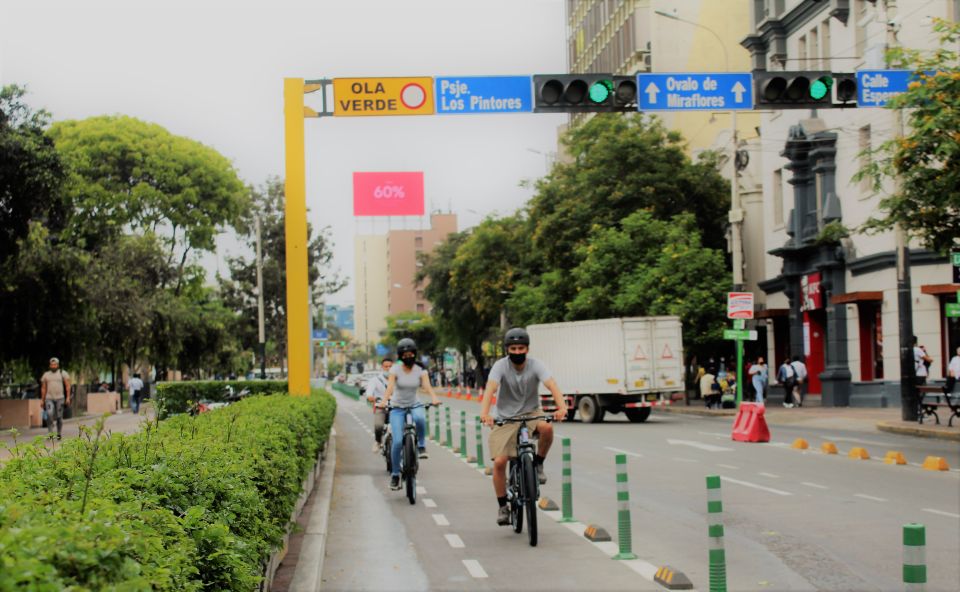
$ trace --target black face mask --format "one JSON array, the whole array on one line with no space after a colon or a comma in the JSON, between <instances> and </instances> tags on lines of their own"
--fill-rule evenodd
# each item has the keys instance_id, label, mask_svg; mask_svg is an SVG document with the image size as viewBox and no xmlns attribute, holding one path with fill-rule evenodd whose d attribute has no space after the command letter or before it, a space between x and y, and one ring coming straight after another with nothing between
<instances>
[{"instance_id":1,"label":"black face mask","mask_svg":"<svg viewBox=\"0 0 960 592\"><path fill-rule=\"evenodd\" d=\"M413 366L415 363L415 358L412 357L408 358L404 357L406 358L402 358L402 362L405 366L409 368Z\"/></svg>"},{"instance_id":2,"label":"black face mask","mask_svg":"<svg viewBox=\"0 0 960 592\"><path fill-rule=\"evenodd\" d=\"M525 361L526 357L526 353L510 353L508 355L511 362L516 365L522 365Z\"/></svg>"}]
</instances>

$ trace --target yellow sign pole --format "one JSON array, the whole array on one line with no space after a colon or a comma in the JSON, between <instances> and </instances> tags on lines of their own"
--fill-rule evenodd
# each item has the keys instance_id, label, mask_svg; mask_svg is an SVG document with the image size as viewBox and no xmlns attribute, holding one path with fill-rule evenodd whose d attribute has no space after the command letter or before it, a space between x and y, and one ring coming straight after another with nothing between
<instances>
[{"instance_id":1,"label":"yellow sign pole","mask_svg":"<svg viewBox=\"0 0 960 592\"><path fill-rule=\"evenodd\" d=\"M297 396L308 396L310 391L310 330L309 307L305 170L304 91L304 78L284 78L284 103L286 170L285 193L285 247L286 257L288 384L290 394Z\"/></svg>"}]
</instances>

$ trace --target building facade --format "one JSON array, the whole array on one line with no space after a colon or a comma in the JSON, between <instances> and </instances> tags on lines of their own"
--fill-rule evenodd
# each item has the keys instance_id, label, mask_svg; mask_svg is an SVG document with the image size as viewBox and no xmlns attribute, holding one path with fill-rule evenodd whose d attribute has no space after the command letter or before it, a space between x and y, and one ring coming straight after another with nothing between
<instances>
[{"instance_id":1,"label":"building facade","mask_svg":"<svg viewBox=\"0 0 960 592\"><path fill-rule=\"evenodd\" d=\"M824 406L900 406L900 366L895 236L891 233L871 235L856 233L839 240L829 238L823 229L834 222L854 230L879 211L880 200L893 189L889 185L876 192L868 181L855 180L855 175L865 163L863 151L892 138L898 124L896 111L874 108L786 110L762 113L757 160L761 165L762 201L762 248L757 250L759 283L763 296L757 329L766 330L768 358L772 368L789 355L804 355L809 371L809 394L822 396ZM751 68L770 71L823 70L838 72L885 68L884 55L890 41L914 48L931 48L935 42L930 17L955 18L960 8L955 0L936 0L924 3L857 0L752 0L750 21L754 30L741 41L751 53ZM958 285L952 283L952 270L947 258L910 244L911 294L913 332L935 360L929 371L932 379L943 377L950 352L960 345L960 322L945 318L944 303L955 300Z\"/></svg>"},{"instance_id":2,"label":"building facade","mask_svg":"<svg viewBox=\"0 0 960 592\"><path fill-rule=\"evenodd\" d=\"M457 218L455 214L433 213L430 217L430 227L425 229L407 230L391 230L385 235L369 235L357 236L355 240L355 263L356 301L355 318L357 339L370 347L381 340L381 332L386 329L386 317L404 312L431 313L432 308L424 293L424 286L416 284L416 275L420 265L419 254L432 252L435 246L457 231Z\"/></svg>"}]
</instances>

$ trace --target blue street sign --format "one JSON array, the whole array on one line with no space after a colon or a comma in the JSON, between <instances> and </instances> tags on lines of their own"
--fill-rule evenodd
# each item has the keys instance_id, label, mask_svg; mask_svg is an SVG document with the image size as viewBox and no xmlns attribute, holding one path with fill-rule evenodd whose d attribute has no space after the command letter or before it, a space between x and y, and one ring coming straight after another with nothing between
<instances>
[{"instance_id":1,"label":"blue street sign","mask_svg":"<svg viewBox=\"0 0 960 592\"><path fill-rule=\"evenodd\" d=\"M313 339L326 340L329 338L329 333L327 329L313 329Z\"/></svg>"},{"instance_id":2,"label":"blue street sign","mask_svg":"<svg viewBox=\"0 0 960 592\"><path fill-rule=\"evenodd\" d=\"M913 72L908 70L861 70L856 72L857 86L857 101L858 107L883 107L893 97L906 91L909 83L913 77Z\"/></svg>"},{"instance_id":3,"label":"blue street sign","mask_svg":"<svg viewBox=\"0 0 960 592\"><path fill-rule=\"evenodd\" d=\"M377 343L375 347L377 356L382 356L386 355L389 351L389 350L385 345Z\"/></svg>"},{"instance_id":4,"label":"blue street sign","mask_svg":"<svg viewBox=\"0 0 960 592\"><path fill-rule=\"evenodd\" d=\"M749 110L753 108L752 74L748 72L741 73L700 73L638 74L638 110L643 111Z\"/></svg>"},{"instance_id":5,"label":"blue street sign","mask_svg":"<svg viewBox=\"0 0 960 592\"><path fill-rule=\"evenodd\" d=\"M479 76L477 77L448 77L435 79L436 114L468 114L532 112L532 78L528 76Z\"/></svg>"}]
</instances>

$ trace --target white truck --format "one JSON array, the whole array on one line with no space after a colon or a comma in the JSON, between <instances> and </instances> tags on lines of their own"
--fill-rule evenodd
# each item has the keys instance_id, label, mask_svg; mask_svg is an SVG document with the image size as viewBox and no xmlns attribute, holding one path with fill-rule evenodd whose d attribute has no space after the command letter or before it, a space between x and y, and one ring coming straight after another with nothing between
<instances>
[{"instance_id":1,"label":"white truck","mask_svg":"<svg viewBox=\"0 0 960 592\"><path fill-rule=\"evenodd\" d=\"M526 327L531 339L530 356L544 362L553 374L567 401L569 421L577 412L584 423L601 422L607 412L616 413L624 412L631 422L643 422L649 417L652 406L670 404L671 394L684 392L682 333L681 320L675 316L658 316L603 319L532 325ZM555 407L549 393L541 384L541 397L545 411Z\"/></svg>"}]
</instances>

